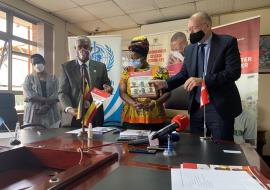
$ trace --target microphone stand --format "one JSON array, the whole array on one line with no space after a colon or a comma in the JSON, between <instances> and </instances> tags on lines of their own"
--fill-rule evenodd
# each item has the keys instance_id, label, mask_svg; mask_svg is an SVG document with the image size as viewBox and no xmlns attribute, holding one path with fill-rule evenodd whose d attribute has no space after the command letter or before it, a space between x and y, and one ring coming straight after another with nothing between
<instances>
[{"instance_id":1,"label":"microphone stand","mask_svg":"<svg viewBox=\"0 0 270 190\"><path fill-rule=\"evenodd\" d=\"M16 132L14 133L16 133L15 136L14 136L6 124L3 122L4 127L6 128L13 138L14 139L10 141L10 145L17 145L21 144L21 141L19 140L17 135L18 131Z\"/></svg>"},{"instance_id":2,"label":"microphone stand","mask_svg":"<svg viewBox=\"0 0 270 190\"><path fill-rule=\"evenodd\" d=\"M172 132L168 133L167 138L167 146L163 153L164 156L168 157L176 155L176 153L173 148L172 137L172 133L170 133Z\"/></svg>"},{"instance_id":3,"label":"microphone stand","mask_svg":"<svg viewBox=\"0 0 270 190\"><path fill-rule=\"evenodd\" d=\"M82 137L87 137L87 132L85 131L84 124L84 118L85 112L84 105L84 101L85 85L85 68L82 64L81 68L82 66L82 86L81 93L82 91L81 97L82 95L81 102L82 100L81 108L80 108L82 120L81 122L82 126L82 130L78 133L78 136L84 138Z\"/></svg>"}]
</instances>

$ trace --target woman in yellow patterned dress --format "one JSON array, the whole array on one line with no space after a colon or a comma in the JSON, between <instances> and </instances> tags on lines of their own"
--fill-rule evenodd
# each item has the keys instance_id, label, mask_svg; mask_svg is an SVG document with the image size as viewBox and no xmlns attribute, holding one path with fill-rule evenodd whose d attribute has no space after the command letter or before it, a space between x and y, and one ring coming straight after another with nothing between
<instances>
[{"instance_id":1,"label":"woman in yellow patterned dress","mask_svg":"<svg viewBox=\"0 0 270 190\"><path fill-rule=\"evenodd\" d=\"M134 37L129 47L130 55L130 65L124 69L121 75L120 86L120 95L125 103L122 113L123 128L134 129L159 130L164 127L164 123L166 119L165 109L163 103L170 97L170 92L155 92L154 88L148 85L146 78L151 79L165 79L169 77L167 69L160 67L150 67L146 60L149 49L149 42L144 36Z\"/></svg>"}]
</instances>

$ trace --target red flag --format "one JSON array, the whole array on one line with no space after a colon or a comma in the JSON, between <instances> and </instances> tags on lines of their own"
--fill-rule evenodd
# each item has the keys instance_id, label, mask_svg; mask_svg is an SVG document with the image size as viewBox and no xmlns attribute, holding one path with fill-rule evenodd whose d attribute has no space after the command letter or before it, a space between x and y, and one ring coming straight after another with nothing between
<instances>
[{"instance_id":1,"label":"red flag","mask_svg":"<svg viewBox=\"0 0 270 190\"><path fill-rule=\"evenodd\" d=\"M204 80L202 81L201 90L200 105L200 107L202 107L209 103L210 102L209 100L209 96L208 91L206 87L205 81Z\"/></svg>"}]
</instances>

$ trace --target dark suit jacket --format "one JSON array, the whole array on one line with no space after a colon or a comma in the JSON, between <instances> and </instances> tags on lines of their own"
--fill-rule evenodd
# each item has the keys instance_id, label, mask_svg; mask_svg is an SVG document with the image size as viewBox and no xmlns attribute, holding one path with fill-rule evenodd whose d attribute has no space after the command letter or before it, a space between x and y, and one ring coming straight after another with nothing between
<instances>
[{"instance_id":1,"label":"dark suit jacket","mask_svg":"<svg viewBox=\"0 0 270 190\"><path fill-rule=\"evenodd\" d=\"M210 102L213 103L221 117L225 119L232 119L238 116L242 111L241 101L239 93L237 88L235 82L241 75L241 64L240 55L237 43L237 39L233 37L226 35L218 35L213 33L211 42L211 46L207 68L207 72L206 74L205 81L209 94L210 98ZM184 84L187 79L191 77L196 77L197 69L197 54L198 48L197 44L191 44L185 48L185 55L184 64L180 72L167 80L168 88L170 91L183 84ZM194 107L193 104L195 100L194 95L195 97L196 87L191 92L189 96L189 112L193 113L192 112Z\"/></svg>"},{"instance_id":2,"label":"dark suit jacket","mask_svg":"<svg viewBox=\"0 0 270 190\"><path fill-rule=\"evenodd\" d=\"M81 82L80 66L76 60L72 60L65 63L61 65L61 73L59 81L59 100L62 105L63 109L70 107L77 108L80 100L81 88ZM88 71L90 75L90 86L103 90L103 84L112 85L108 77L106 68L105 64L96 61L90 60L89 65L89 69ZM103 106L101 106L98 110L93 122L93 124L102 125L104 120ZM71 126L72 117L70 114L63 112L62 117L62 126Z\"/></svg>"}]
</instances>

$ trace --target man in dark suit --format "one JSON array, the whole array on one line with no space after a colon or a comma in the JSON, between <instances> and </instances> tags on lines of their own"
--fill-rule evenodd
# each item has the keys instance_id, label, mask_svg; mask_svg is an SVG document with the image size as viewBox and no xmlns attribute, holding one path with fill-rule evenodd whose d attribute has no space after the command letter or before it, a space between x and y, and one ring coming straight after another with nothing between
<instances>
[{"instance_id":1,"label":"man in dark suit","mask_svg":"<svg viewBox=\"0 0 270 190\"><path fill-rule=\"evenodd\" d=\"M190 128L191 132L197 134L203 134L204 118L204 109L200 107L200 95L202 80L204 79L209 95L210 103L205 106L205 113L207 130L211 133L212 137L216 139L227 140L233 140L234 122L234 118L238 116L242 111L240 96L237 88L235 82L241 75L241 67L240 54L238 48L237 41L234 37L226 35L217 35L211 31L211 17L207 14L203 12L199 12L192 15L188 23L188 28L190 32L190 38L191 44L186 47L184 56L185 56L183 67L179 73L165 81L163 80L151 81L157 89L166 89L170 91L184 84L184 88L190 93L189 98Z\"/></svg>"},{"instance_id":2,"label":"man in dark suit","mask_svg":"<svg viewBox=\"0 0 270 190\"><path fill-rule=\"evenodd\" d=\"M79 36L76 41L75 47L77 55L77 59L69 61L61 65L61 74L59 82L59 99L64 111L62 115L62 126L71 126L76 128L81 127L81 121L76 119L80 97L82 90L82 77L81 75L83 67L86 68L85 76L89 82L91 88L95 87L102 90L112 94L113 88L109 85L112 85L108 77L106 68L105 64L89 59L89 57L91 50L91 42L89 38L85 36ZM92 122L93 126L102 126L104 121L103 107L102 106L98 109L97 113ZM85 102L85 108L90 105L90 100Z\"/></svg>"}]
</instances>

